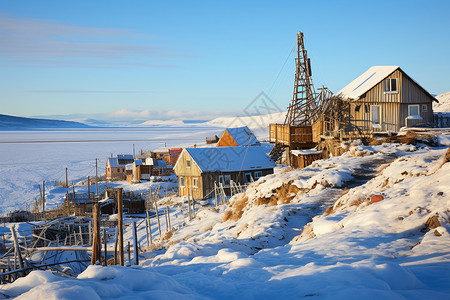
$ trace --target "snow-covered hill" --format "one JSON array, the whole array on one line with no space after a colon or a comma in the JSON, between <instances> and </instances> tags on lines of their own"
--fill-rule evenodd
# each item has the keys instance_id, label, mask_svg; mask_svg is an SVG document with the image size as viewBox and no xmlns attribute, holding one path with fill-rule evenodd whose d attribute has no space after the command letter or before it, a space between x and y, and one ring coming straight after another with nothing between
<instances>
[{"instance_id":1,"label":"snow-covered hill","mask_svg":"<svg viewBox=\"0 0 450 300\"><path fill-rule=\"evenodd\" d=\"M440 103L433 103L433 110L434 112L445 113L450 113L450 92L446 92L435 97L439 102Z\"/></svg>"},{"instance_id":2,"label":"snow-covered hill","mask_svg":"<svg viewBox=\"0 0 450 300\"><path fill-rule=\"evenodd\" d=\"M450 184L450 162L443 163L447 148L432 148L409 145L389 144L370 146L353 143L345 147L349 150L341 156L318 161L303 170L277 169L276 174L267 176L250 185L246 192L233 196L228 206L222 205L217 208L202 207L191 222L179 209L172 215L176 230L162 249L141 254L141 266L132 268L91 266L76 278L66 278L38 270L12 284L2 286L2 293L11 296L21 295L22 299L53 298L77 298L96 299L124 297L133 298L216 299L448 299L450 295ZM145 245L145 227L140 227L138 233L141 245ZM127 229L126 238L131 237L131 229ZM153 227L154 235L157 239L157 229Z\"/></svg>"},{"instance_id":3,"label":"snow-covered hill","mask_svg":"<svg viewBox=\"0 0 450 300\"><path fill-rule=\"evenodd\" d=\"M57 120L30 118L19 117L0 114L0 130L13 130L36 129L51 129L56 128L60 129L63 128L89 128L90 126L78 122Z\"/></svg>"}]
</instances>

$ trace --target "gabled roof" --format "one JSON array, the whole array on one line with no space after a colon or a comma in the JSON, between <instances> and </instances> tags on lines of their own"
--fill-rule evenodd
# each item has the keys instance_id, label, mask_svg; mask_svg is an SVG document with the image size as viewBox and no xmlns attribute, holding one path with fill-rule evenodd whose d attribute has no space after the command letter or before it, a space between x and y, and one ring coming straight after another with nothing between
<instances>
[{"instance_id":1,"label":"gabled roof","mask_svg":"<svg viewBox=\"0 0 450 300\"><path fill-rule=\"evenodd\" d=\"M108 158L108 162L110 166L111 167L113 168L121 166L118 163L118 159L115 157L111 157L113 158Z\"/></svg>"},{"instance_id":2,"label":"gabled roof","mask_svg":"<svg viewBox=\"0 0 450 300\"><path fill-rule=\"evenodd\" d=\"M134 165L139 166L139 165L143 165L142 160L138 159L134 161Z\"/></svg>"},{"instance_id":3,"label":"gabled roof","mask_svg":"<svg viewBox=\"0 0 450 300\"><path fill-rule=\"evenodd\" d=\"M373 66L366 71L334 95L346 99L352 99L356 100L360 98L364 94L395 71L400 68L398 66Z\"/></svg>"},{"instance_id":4,"label":"gabled roof","mask_svg":"<svg viewBox=\"0 0 450 300\"><path fill-rule=\"evenodd\" d=\"M266 149L264 147L254 146L246 147L239 146L235 147L220 147L198 148L188 148L184 149L192 158L202 172L212 172L216 171L225 172L244 171L275 168L275 164L266 153ZM181 161L182 160L178 160L177 164Z\"/></svg>"},{"instance_id":5,"label":"gabled roof","mask_svg":"<svg viewBox=\"0 0 450 300\"><path fill-rule=\"evenodd\" d=\"M224 129L231 135L238 146L244 146L260 144L258 140L251 130L247 126L243 126L243 127L230 128Z\"/></svg>"}]
</instances>

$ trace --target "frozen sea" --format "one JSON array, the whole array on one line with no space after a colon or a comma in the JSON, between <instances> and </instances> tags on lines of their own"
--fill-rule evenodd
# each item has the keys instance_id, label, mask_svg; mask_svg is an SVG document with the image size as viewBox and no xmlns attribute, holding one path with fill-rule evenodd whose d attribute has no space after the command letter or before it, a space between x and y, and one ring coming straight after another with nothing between
<instances>
[{"instance_id":1,"label":"frozen sea","mask_svg":"<svg viewBox=\"0 0 450 300\"><path fill-rule=\"evenodd\" d=\"M56 181L65 181L65 168L68 168L69 183L89 176L95 176L95 160L98 159L98 174L105 173L106 159L112 154L133 154L133 144L137 154L141 151L151 150L162 147L191 146L204 142L206 137L220 132L220 128L200 127L154 127L150 128L113 128L39 131L0 131L0 215L19 209L24 209L27 204L32 205L35 197L39 196L39 186L44 179L50 186Z\"/></svg>"}]
</instances>

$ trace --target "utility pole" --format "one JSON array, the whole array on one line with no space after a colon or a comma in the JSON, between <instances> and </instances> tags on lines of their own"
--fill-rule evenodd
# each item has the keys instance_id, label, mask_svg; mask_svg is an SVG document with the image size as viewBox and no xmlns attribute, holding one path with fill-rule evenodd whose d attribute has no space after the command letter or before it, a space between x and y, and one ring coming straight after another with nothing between
<instances>
[{"instance_id":1,"label":"utility pole","mask_svg":"<svg viewBox=\"0 0 450 300\"><path fill-rule=\"evenodd\" d=\"M87 180L88 178L88 199L90 202L90 176L88 176Z\"/></svg>"},{"instance_id":2,"label":"utility pole","mask_svg":"<svg viewBox=\"0 0 450 300\"><path fill-rule=\"evenodd\" d=\"M68 168L65 168L65 186L67 189L68 185Z\"/></svg>"},{"instance_id":3,"label":"utility pole","mask_svg":"<svg viewBox=\"0 0 450 300\"><path fill-rule=\"evenodd\" d=\"M96 188L96 198L98 198L98 160L96 157L96 182L95 180Z\"/></svg>"}]
</instances>

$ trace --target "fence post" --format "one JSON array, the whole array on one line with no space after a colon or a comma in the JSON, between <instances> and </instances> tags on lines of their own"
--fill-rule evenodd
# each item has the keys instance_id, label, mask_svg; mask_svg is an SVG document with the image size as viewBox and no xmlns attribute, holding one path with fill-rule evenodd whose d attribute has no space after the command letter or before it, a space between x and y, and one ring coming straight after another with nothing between
<instances>
[{"instance_id":1,"label":"fence post","mask_svg":"<svg viewBox=\"0 0 450 300\"><path fill-rule=\"evenodd\" d=\"M137 236L136 223L134 220L132 223L133 245L134 249L134 265L138 265L139 264L138 253L138 245Z\"/></svg>"},{"instance_id":2,"label":"fence post","mask_svg":"<svg viewBox=\"0 0 450 300\"><path fill-rule=\"evenodd\" d=\"M119 262L121 266L124 266L124 259L123 238L123 218L122 197L122 188L119 188L118 191L117 196L118 216L118 237L119 245Z\"/></svg>"}]
</instances>

